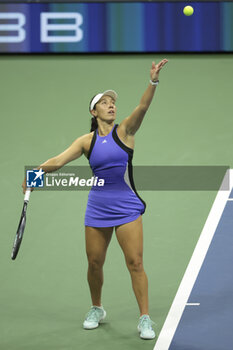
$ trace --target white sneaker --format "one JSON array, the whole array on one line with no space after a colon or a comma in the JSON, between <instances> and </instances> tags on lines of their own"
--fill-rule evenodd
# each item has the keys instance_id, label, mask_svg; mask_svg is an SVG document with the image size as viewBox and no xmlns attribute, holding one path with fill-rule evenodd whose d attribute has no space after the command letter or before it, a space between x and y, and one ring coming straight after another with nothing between
<instances>
[{"instance_id":1,"label":"white sneaker","mask_svg":"<svg viewBox=\"0 0 233 350\"><path fill-rule=\"evenodd\" d=\"M92 306L90 311L89 311L83 324L84 329L93 329L98 327L99 326L99 322L105 318L106 316L106 312L103 307L104 306L99 307L95 306Z\"/></svg>"},{"instance_id":2,"label":"white sneaker","mask_svg":"<svg viewBox=\"0 0 233 350\"><path fill-rule=\"evenodd\" d=\"M139 323L137 328L140 333L140 337L143 339L154 339L155 337L155 333L151 325L155 323L150 319L149 315L142 315L139 320Z\"/></svg>"}]
</instances>

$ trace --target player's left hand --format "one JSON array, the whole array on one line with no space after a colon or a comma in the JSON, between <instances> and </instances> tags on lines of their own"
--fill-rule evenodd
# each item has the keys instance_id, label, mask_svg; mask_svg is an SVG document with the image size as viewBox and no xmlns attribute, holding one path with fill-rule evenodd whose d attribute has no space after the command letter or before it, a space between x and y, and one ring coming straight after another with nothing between
<instances>
[{"instance_id":1,"label":"player's left hand","mask_svg":"<svg viewBox=\"0 0 233 350\"><path fill-rule=\"evenodd\" d=\"M152 62L152 66L150 72L150 76L152 81L154 81L158 80L159 74L159 73L162 68L168 61L167 59L164 59L161 61L157 64L156 65L154 61Z\"/></svg>"}]
</instances>

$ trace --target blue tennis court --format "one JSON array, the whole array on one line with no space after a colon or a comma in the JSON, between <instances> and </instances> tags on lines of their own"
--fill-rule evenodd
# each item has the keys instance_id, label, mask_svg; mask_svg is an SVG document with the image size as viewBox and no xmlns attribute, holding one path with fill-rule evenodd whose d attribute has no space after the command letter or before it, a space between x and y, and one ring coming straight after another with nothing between
<instances>
[{"instance_id":1,"label":"blue tennis court","mask_svg":"<svg viewBox=\"0 0 233 350\"><path fill-rule=\"evenodd\" d=\"M178 291L156 344L154 350L230 350L233 348L232 318L233 312L233 275L232 271L233 251L233 207L232 170L230 172L230 186L228 191L219 191L210 212L203 230Z\"/></svg>"}]
</instances>

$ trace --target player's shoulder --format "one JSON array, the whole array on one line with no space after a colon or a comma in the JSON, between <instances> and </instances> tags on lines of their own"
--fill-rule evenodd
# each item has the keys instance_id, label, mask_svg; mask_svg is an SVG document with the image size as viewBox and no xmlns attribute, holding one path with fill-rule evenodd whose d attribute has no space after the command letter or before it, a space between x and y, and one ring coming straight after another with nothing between
<instances>
[{"instance_id":1,"label":"player's shoulder","mask_svg":"<svg viewBox=\"0 0 233 350\"><path fill-rule=\"evenodd\" d=\"M81 142L83 148L85 149L89 149L94 133L94 131L84 134L77 139Z\"/></svg>"},{"instance_id":2,"label":"player's shoulder","mask_svg":"<svg viewBox=\"0 0 233 350\"><path fill-rule=\"evenodd\" d=\"M75 140L79 140L85 142L90 141L88 140L92 139L94 132L94 131L87 133L80 136Z\"/></svg>"},{"instance_id":3,"label":"player's shoulder","mask_svg":"<svg viewBox=\"0 0 233 350\"><path fill-rule=\"evenodd\" d=\"M86 156L87 157L90 147L92 139L93 139L94 131L87 133L81 136L79 139L80 140L82 145L83 151Z\"/></svg>"},{"instance_id":4,"label":"player's shoulder","mask_svg":"<svg viewBox=\"0 0 233 350\"><path fill-rule=\"evenodd\" d=\"M85 143L86 140L86 142L90 141L93 137L94 133L94 131L87 133L81 136L81 137Z\"/></svg>"}]
</instances>

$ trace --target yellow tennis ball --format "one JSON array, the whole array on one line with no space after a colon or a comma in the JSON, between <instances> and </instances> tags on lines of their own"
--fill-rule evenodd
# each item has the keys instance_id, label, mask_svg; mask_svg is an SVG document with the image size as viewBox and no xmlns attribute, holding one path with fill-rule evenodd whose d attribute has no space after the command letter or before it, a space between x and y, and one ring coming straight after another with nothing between
<instances>
[{"instance_id":1,"label":"yellow tennis ball","mask_svg":"<svg viewBox=\"0 0 233 350\"><path fill-rule=\"evenodd\" d=\"M191 16L194 12L194 10L192 6L187 6L185 7L184 7L183 11L184 15L189 16Z\"/></svg>"}]
</instances>

